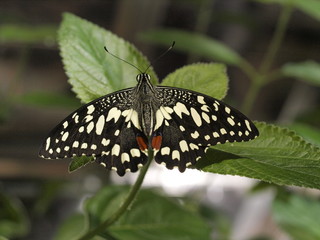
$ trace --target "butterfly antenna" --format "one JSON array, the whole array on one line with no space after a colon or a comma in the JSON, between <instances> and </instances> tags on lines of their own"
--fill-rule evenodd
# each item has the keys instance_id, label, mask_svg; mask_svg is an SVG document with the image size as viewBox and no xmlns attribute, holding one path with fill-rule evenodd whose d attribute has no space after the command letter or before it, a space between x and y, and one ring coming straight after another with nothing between
<instances>
[{"instance_id":1,"label":"butterfly antenna","mask_svg":"<svg viewBox=\"0 0 320 240\"><path fill-rule=\"evenodd\" d=\"M151 61L149 65L144 72L145 74L149 68L156 62L170 51L174 47L175 43L175 41L173 41L171 45L168 49L155 59Z\"/></svg>"},{"instance_id":2,"label":"butterfly antenna","mask_svg":"<svg viewBox=\"0 0 320 240\"><path fill-rule=\"evenodd\" d=\"M110 52L109 51L105 45L104 47L105 51L111 55L112 56L119 60L120 60L128 64L136 69L141 73L143 73L140 69L131 63L117 56Z\"/></svg>"}]
</instances>

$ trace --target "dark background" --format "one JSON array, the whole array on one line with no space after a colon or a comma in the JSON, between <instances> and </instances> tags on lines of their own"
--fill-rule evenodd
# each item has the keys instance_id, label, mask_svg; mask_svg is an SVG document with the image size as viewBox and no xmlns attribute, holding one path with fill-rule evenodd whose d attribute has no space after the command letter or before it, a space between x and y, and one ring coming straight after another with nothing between
<instances>
[{"instance_id":1,"label":"dark background","mask_svg":"<svg viewBox=\"0 0 320 240\"><path fill-rule=\"evenodd\" d=\"M65 74L54 35L49 34L47 39L30 42L22 38L8 39L2 34L3 27L11 24L19 26L30 27L49 26L56 30L61 22L62 12L70 12L111 31L135 45L150 59L154 59L166 49L154 44L145 42L137 37L140 32L161 27L171 27L202 33L210 37L221 41L236 51L258 68L266 52L281 10L281 6L273 4L267 5L252 1L237 0L195 1L146 0L108 1L97 0L59 1L55 0L37 1L14 0L8 1L0 0L0 175L0 191L21 200L28 209L37 208L35 203L46 187L59 189L61 182L68 182L59 198L54 199L53 204L49 206L44 205L38 216L32 215L31 231L26 239L44 239L44 229L50 237L62 218L74 209L79 200L74 194L95 192L102 183L109 181L109 175L103 168L92 164L72 174L67 173L69 160L48 161L38 158L37 153L41 143L52 127L80 104L75 98ZM299 118L306 119L316 127L320 127L318 114L313 111L319 108L319 89L295 80L285 78L267 85L260 93L249 116L255 120L288 124ZM299 11L294 11L289 23L284 41L272 67L276 68L287 62L297 62L309 59L320 60L320 39L319 22ZM237 67L228 66L228 73L230 80L229 92L226 101L237 107L241 105L247 91L249 82L245 75ZM209 61L202 58L192 58L186 53L174 51L168 54L164 60L160 60L153 66L160 79L176 69L194 61ZM229 215L236 216L240 198L245 190L241 187L234 192L233 188L238 180L230 181L234 183L227 187L224 198L230 204ZM60 99L54 98L49 103L29 101L28 95L35 92L42 93L58 93L67 98L65 103ZM131 178L120 179L113 177L113 182L130 182ZM261 220L261 231L267 231L262 227L266 220L265 215ZM293 106L293 110L288 111L288 106ZM157 185L155 180L151 185Z\"/></svg>"}]
</instances>

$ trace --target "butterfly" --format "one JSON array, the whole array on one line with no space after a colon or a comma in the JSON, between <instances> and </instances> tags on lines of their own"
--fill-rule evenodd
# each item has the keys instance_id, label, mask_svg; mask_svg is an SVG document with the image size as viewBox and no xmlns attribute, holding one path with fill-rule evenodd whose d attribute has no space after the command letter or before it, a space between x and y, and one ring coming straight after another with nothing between
<instances>
[{"instance_id":1,"label":"butterfly","mask_svg":"<svg viewBox=\"0 0 320 240\"><path fill-rule=\"evenodd\" d=\"M92 157L105 168L115 170L119 176L123 176L126 172L135 172L147 162L149 149L153 151L155 161L165 166L169 169L178 168L181 173L188 167L195 164L205 153L207 149L211 146L228 142L235 142L248 141L257 137L259 133L252 121L239 111L221 101L201 93L190 90L172 87L152 85L150 75L145 72L140 72L136 78L138 84L134 87L121 90L101 97L79 108L68 116L52 130L40 148L39 156L46 159L69 158L77 156L88 156Z\"/></svg>"}]
</instances>

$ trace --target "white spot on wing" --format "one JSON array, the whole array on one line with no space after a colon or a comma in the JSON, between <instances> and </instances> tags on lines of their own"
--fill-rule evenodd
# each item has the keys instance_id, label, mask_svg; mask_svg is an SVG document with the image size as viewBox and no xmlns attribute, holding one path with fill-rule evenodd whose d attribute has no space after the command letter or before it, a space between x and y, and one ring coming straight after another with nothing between
<instances>
[{"instance_id":1,"label":"white spot on wing","mask_svg":"<svg viewBox=\"0 0 320 240\"><path fill-rule=\"evenodd\" d=\"M188 145L186 141L184 140L183 140L179 142L179 145L182 152L189 151Z\"/></svg>"},{"instance_id":2,"label":"white spot on wing","mask_svg":"<svg viewBox=\"0 0 320 240\"><path fill-rule=\"evenodd\" d=\"M195 139L196 139L200 136L199 135L198 131L193 132L195 133L191 133L191 137Z\"/></svg>"},{"instance_id":3,"label":"white spot on wing","mask_svg":"<svg viewBox=\"0 0 320 240\"><path fill-rule=\"evenodd\" d=\"M170 148L168 147L164 147L162 148L161 149L161 155L169 155L170 153Z\"/></svg>"},{"instance_id":4,"label":"white spot on wing","mask_svg":"<svg viewBox=\"0 0 320 240\"><path fill-rule=\"evenodd\" d=\"M104 127L105 122L105 118L104 115L101 115L98 119L98 121L96 123L96 133L97 135L101 135L102 132Z\"/></svg>"},{"instance_id":5,"label":"white spot on wing","mask_svg":"<svg viewBox=\"0 0 320 240\"><path fill-rule=\"evenodd\" d=\"M202 124L202 121L200 116L198 112L193 108L191 108L191 115L194 121L199 128Z\"/></svg>"},{"instance_id":6,"label":"white spot on wing","mask_svg":"<svg viewBox=\"0 0 320 240\"><path fill-rule=\"evenodd\" d=\"M246 118L245 122L246 126L249 131L252 131L250 124L250 123Z\"/></svg>"},{"instance_id":7,"label":"white spot on wing","mask_svg":"<svg viewBox=\"0 0 320 240\"><path fill-rule=\"evenodd\" d=\"M86 143L82 143L81 148L82 149L86 149L88 146L88 144Z\"/></svg>"},{"instance_id":8,"label":"white spot on wing","mask_svg":"<svg viewBox=\"0 0 320 240\"><path fill-rule=\"evenodd\" d=\"M66 120L63 124L63 128L66 129L68 125L68 122Z\"/></svg>"},{"instance_id":9,"label":"white spot on wing","mask_svg":"<svg viewBox=\"0 0 320 240\"><path fill-rule=\"evenodd\" d=\"M157 130L163 123L164 117L160 110L157 110L156 113L156 123L154 129L155 130Z\"/></svg>"},{"instance_id":10,"label":"white spot on wing","mask_svg":"<svg viewBox=\"0 0 320 240\"><path fill-rule=\"evenodd\" d=\"M121 156L121 162L124 163L127 161L128 162L130 162L130 157L128 153L122 153Z\"/></svg>"},{"instance_id":11,"label":"white spot on wing","mask_svg":"<svg viewBox=\"0 0 320 240\"><path fill-rule=\"evenodd\" d=\"M106 140L108 139L103 138L101 142L101 144L104 146L106 146L110 143L110 139Z\"/></svg>"},{"instance_id":12,"label":"white spot on wing","mask_svg":"<svg viewBox=\"0 0 320 240\"><path fill-rule=\"evenodd\" d=\"M130 153L132 156L133 157L140 157L140 150L136 148L132 148L130 151Z\"/></svg>"},{"instance_id":13,"label":"white spot on wing","mask_svg":"<svg viewBox=\"0 0 320 240\"><path fill-rule=\"evenodd\" d=\"M93 105L89 105L88 107L87 105L87 114L90 114L94 112L95 108Z\"/></svg>"},{"instance_id":14,"label":"white spot on wing","mask_svg":"<svg viewBox=\"0 0 320 240\"><path fill-rule=\"evenodd\" d=\"M174 150L173 152L172 150L172 160L176 159L179 160L180 160L180 154L178 150Z\"/></svg>"},{"instance_id":15,"label":"white spot on wing","mask_svg":"<svg viewBox=\"0 0 320 240\"><path fill-rule=\"evenodd\" d=\"M168 120L172 118L171 117L168 111L162 106L161 105L160 110L164 118Z\"/></svg>"},{"instance_id":16,"label":"white spot on wing","mask_svg":"<svg viewBox=\"0 0 320 240\"><path fill-rule=\"evenodd\" d=\"M202 118L208 123L210 123L210 119L208 115L204 112L202 112Z\"/></svg>"},{"instance_id":17,"label":"white spot on wing","mask_svg":"<svg viewBox=\"0 0 320 240\"><path fill-rule=\"evenodd\" d=\"M173 109L177 115L181 118L182 118L182 113L185 113L186 115L190 115L190 113L184 104L180 102L176 102L178 103L173 107Z\"/></svg>"},{"instance_id":18,"label":"white spot on wing","mask_svg":"<svg viewBox=\"0 0 320 240\"><path fill-rule=\"evenodd\" d=\"M115 144L112 149L111 152L112 155L118 156L120 152L120 145L116 144Z\"/></svg>"},{"instance_id":19,"label":"white spot on wing","mask_svg":"<svg viewBox=\"0 0 320 240\"><path fill-rule=\"evenodd\" d=\"M69 135L69 132L65 132L62 137L61 139L62 141L66 141Z\"/></svg>"},{"instance_id":20,"label":"white spot on wing","mask_svg":"<svg viewBox=\"0 0 320 240\"><path fill-rule=\"evenodd\" d=\"M90 133L93 129L94 127L94 123L92 122L90 122L87 127L87 133L90 134Z\"/></svg>"},{"instance_id":21,"label":"white spot on wing","mask_svg":"<svg viewBox=\"0 0 320 240\"><path fill-rule=\"evenodd\" d=\"M236 125L235 124L234 120L232 118L228 117L227 119L228 123L232 126Z\"/></svg>"},{"instance_id":22,"label":"white spot on wing","mask_svg":"<svg viewBox=\"0 0 320 240\"><path fill-rule=\"evenodd\" d=\"M116 123L121 115L121 111L116 107L114 107L110 109L107 116L106 121L107 122L111 120L113 118L115 122Z\"/></svg>"},{"instance_id":23,"label":"white spot on wing","mask_svg":"<svg viewBox=\"0 0 320 240\"><path fill-rule=\"evenodd\" d=\"M49 148L50 144L50 140L51 140L49 136L46 141L46 145L45 150L47 151Z\"/></svg>"},{"instance_id":24,"label":"white spot on wing","mask_svg":"<svg viewBox=\"0 0 320 240\"><path fill-rule=\"evenodd\" d=\"M74 148L78 148L79 146L79 142L77 141L75 141L72 146Z\"/></svg>"},{"instance_id":25,"label":"white spot on wing","mask_svg":"<svg viewBox=\"0 0 320 240\"><path fill-rule=\"evenodd\" d=\"M199 96L198 95L197 100L200 104L206 104L205 100L204 102L204 97L203 96Z\"/></svg>"}]
</instances>

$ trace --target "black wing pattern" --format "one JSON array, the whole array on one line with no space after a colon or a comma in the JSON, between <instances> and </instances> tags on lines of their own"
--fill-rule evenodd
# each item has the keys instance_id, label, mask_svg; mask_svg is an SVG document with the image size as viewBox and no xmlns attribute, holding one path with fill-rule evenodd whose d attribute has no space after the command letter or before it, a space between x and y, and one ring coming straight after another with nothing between
<instances>
[{"instance_id":1,"label":"black wing pattern","mask_svg":"<svg viewBox=\"0 0 320 240\"><path fill-rule=\"evenodd\" d=\"M198 159L205 154L206 150L210 146L227 142L236 142L247 141L256 138L259 134L258 130L252 122L244 115L237 110L226 104L218 100L200 93L188 90L170 87L157 86L157 90L161 99L163 99L162 105L156 114L155 135L162 134L162 141L161 148L155 151L155 162L165 165L168 169L177 168L182 172L189 166L195 164Z\"/></svg>"},{"instance_id":2,"label":"black wing pattern","mask_svg":"<svg viewBox=\"0 0 320 240\"><path fill-rule=\"evenodd\" d=\"M78 156L91 156L108 169L114 169L121 177L127 171L135 172L146 163L147 159L146 152L141 151L136 140L136 136L140 134L140 130L136 127L138 119L137 113L132 108L132 88L128 88L99 98L83 106L71 114L53 129L40 148L39 155L44 158L52 159L61 158L68 158Z\"/></svg>"}]
</instances>

